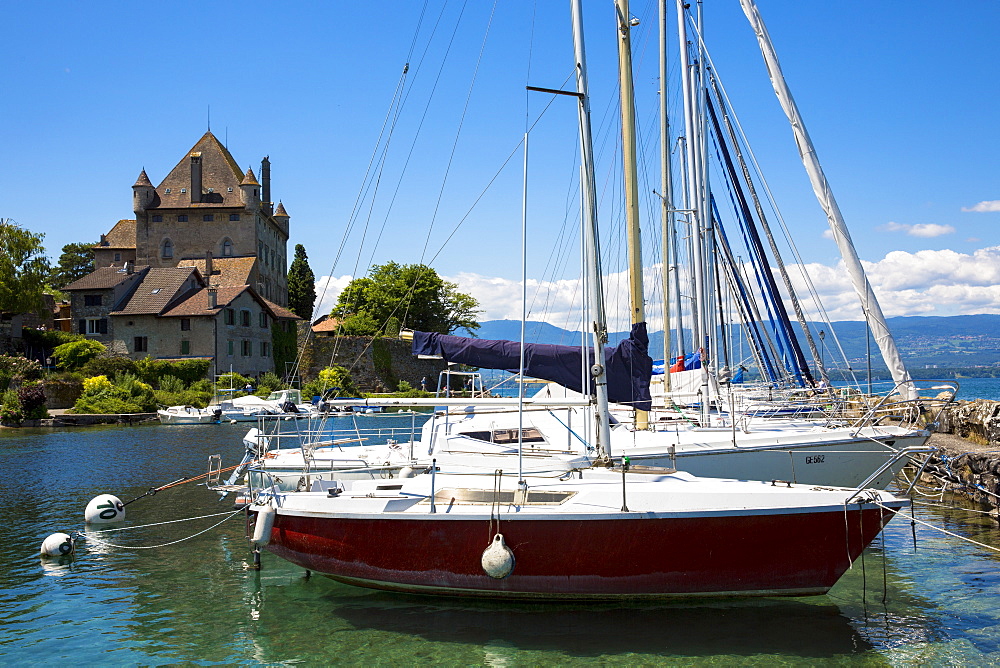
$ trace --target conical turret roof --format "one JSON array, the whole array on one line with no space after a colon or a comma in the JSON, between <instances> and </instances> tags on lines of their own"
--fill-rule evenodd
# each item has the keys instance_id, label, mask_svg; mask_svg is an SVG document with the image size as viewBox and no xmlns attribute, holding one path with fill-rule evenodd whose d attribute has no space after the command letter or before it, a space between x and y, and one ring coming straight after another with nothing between
<instances>
[{"instance_id":1,"label":"conical turret roof","mask_svg":"<svg viewBox=\"0 0 1000 668\"><path fill-rule=\"evenodd\" d=\"M279 200L277 207L274 212L274 217L290 217L283 206L283 203Z\"/></svg>"},{"instance_id":2,"label":"conical turret roof","mask_svg":"<svg viewBox=\"0 0 1000 668\"><path fill-rule=\"evenodd\" d=\"M143 168L136 182L133 187L140 186L153 186L147 175Z\"/></svg>"},{"instance_id":3,"label":"conical turret roof","mask_svg":"<svg viewBox=\"0 0 1000 668\"><path fill-rule=\"evenodd\" d=\"M252 168L248 168L242 180L240 185L260 185L255 176L253 172Z\"/></svg>"}]
</instances>

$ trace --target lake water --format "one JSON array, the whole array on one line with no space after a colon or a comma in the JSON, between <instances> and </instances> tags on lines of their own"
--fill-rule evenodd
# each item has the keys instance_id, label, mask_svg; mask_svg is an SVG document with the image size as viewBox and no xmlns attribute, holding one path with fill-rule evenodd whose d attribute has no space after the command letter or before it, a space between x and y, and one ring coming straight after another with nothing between
<instances>
[{"instance_id":1,"label":"lake water","mask_svg":"<svg viewBox=\"0 0 1000 668\"><path fill-rule=\"evenodd\" d=\"M37 547L51 532L83 530L83 510L91 497L110 491L126 501L157 485L204 472L207 454L220 453L225 464L238 461L246 425L100 427L72 430L7 430L0 434L0 527L0 664L223 664L390 665L432 663L451 665L774 664L948 665L1000 663L1000 554L917 525L915 551L909 520L899 516L828 595L808 598L692 602L641 606L475 603L374 592L343 585L305 572L265 553L261 572L246 569L251 560L240 514L204 534L188 538L223 519L216 517L117 532L114 549L83 543L73 562L41 561ZM232 508L203 487L185 483L129 505L127 527L221 513ZM960 535L1000 547L1000 529L985 515L931 506L917 506L917 517Z\"/></svg>"}]
</instances>

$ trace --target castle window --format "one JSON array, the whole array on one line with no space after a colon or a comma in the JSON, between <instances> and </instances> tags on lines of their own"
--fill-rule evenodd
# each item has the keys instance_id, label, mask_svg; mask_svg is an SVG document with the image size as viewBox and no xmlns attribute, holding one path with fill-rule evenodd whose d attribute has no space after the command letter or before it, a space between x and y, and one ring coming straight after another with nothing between
<instances>
[{"instance_id":1,"label":"castle window","mask_svg":"<svg viewBox=\"0 0 1000 668\"><path fill-rule=\"evenodd\" d=\"M251 327L251 314L249 310L241 310L241 325L245 327Z\"/></svg>"},{"instance_id":2,"label":"castle window","mask_svg":"<svg viewBox=\"0 0 1000 668\"><path fill-rule=\"evenodd\" d=\"M191 322L190 318L181 318L180 323L180 327L181 331L190 331L191 327Z\"/></svg>"},{"instance_id":3,"label":"castle window","mask_svg":"<svg viewBox=\"0 0 1000 668\"><path fill-rule=\"evenodd\" d=\"M181 340L180 345L180 355L190 355L190 340Z\"/></svg>"},{"instance_id":4,"label":"castle window","mask_svg":"<svg viewBox=\"0 0 1000 668\"><path fill-rule=\"evenodd\" d=\"M235 325L235 309L227 308L225 312L225 324L230 326Z\"/></svg>"},{"instance_id":5,"label":"castle window","mask_svg":"<svg viewBox=\"0 0 1000 668\"><path fill-rule=\"evenodd\" d=\"M121 253L115 253L114 256L114 262L120 262L121 260Z\"/></svg>"},{"instance_id":6,"label":"castle window","mask_svg":"<svg viewBox=\"0 0 1000 668\"><path fill-rule=\"evenodd\" d=\"M268 316L266 312L262 311L260 314L260 327L264 328L268 327Z\"/></svg>"},{"instance_id":7,"label":"castle window","mask_svg":"<svg viewBox=\"0 0 1000 668\"><path fill-rule=\"evenodd\" d=\"M135 336L134 339L134 352L138 353L141 352L148 352L148 337L142 336Z\"/></svg>"},{"instance_id":8,"label":"castle window","mask_svg":"<svg viewBox=\"0 0 1000 668\"><path fill-rule=\"evenodd\" d=\"M231 221L239 221L240 219L240 214L230 214L229 219Z\"/></svg>"},{"instance_id":9,"label":"castle window","mask_svg":"<svg viewBox=\"0 0 1000 668\"><path fill-rule=\"evenodd\" d=\"M96 335L107 334L107 318L87 318L80 321L80 333L88 335Z\"/></svg>"},{"instance_id":10,"label":"castle window","mask_svg":"<svg viewBox=\"0 0 1000 668\"><path fill-rule=\"evenodd\" d=\"M171 240L168 239L164 241L161 254L163 258L173 258L174 248L173 244Z\"/></svg>"},{"instance_id":11,"label":"castle window","mask_svg":"<svg viewBox=\"0 0 1000 668\"><path fill-rule=\"evenodd\" d=\"M260 357L269 357L269 342L260 342Z\"/></svg>"},{"instance_id":12,"label":"castle window","mask_svg":"<svg viewBox=\"0 0 1000 668\"><path fill-rule=\"evenodd\" d=\"M188 222L188 216L186 215L178 215L177 220L179 222Z\"/></svg>"},{"instance_id":13,"label":"castle window","mask_svg":"<svg viewBox=\"0 0 1000 668\"><path fill-rule=\"evenodd\" d=\"M232 340L228 340L227 343L227 355L229 356L233 356L234 354L234 341Z\"/></svg>"},{"instance_id":14,"label":"castle window","mask_svg":"<svg viewBox=\"0 0 1000 668\"><path fill-rule=\"evenodd\" d=\"M223 249L222 256L233 256L233 245L232 240L226 239L223 244Z\"/></svg>"},{"instance_id":15,"label":"castle window","mask_svg":"<svg viewBox=\"0 0 1000 668\"><path fill-rule=\"evenodd\" d=\"M252 341L248 340L242 340L242 356L247 357L252 356Z\"/></svg>"},{"instance_id":16,"label":"castle window","mask_svg":"<svg viewBox=\"0 0 1000 668\"><path fill-rule=\"evenodd\" d=\"M162 222L162 215L153 215L152 218L152 222Z\"/></svg>"},{"instance_id":17,"label":"castle window","mask_svg":"<svg viewBox=\"0 0 1000 668\"><path fill-rule=\"evenodd\" d=\"M102 295L84 295L84 306L102 306Z\"/></svg>"},{"instance_id":18,"label":"castle window","mask_svg":"<svg viewBox=\"0 0 1000 668\"><path fill-rule=\"evenodd\" d=\"M214 220L214 215L212 214L207 214L203 215L203 221L206 222L213 222Z\"/></svg>"}]
</instances>

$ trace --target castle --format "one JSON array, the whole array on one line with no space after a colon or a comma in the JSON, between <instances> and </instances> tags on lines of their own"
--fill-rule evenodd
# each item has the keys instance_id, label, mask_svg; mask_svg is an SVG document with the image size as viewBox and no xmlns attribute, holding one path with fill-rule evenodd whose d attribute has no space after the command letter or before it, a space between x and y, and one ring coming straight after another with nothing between
<instances>
[{"instance_id":1,"label":"castle","mask_svg":"<svg viewBox=\"0 0 1000 668\"><path fill-rule=\"evenodd\" d=\"M149 355L158 359L209 358L214 360L217 374L232 369L247 376L273 370L273 339L277 332L293 332L297 318L287 307L287 248L290 218L280 200L276 208L271 201L269 158L263 158L258 178L250 167L244 173L225 146L210 132L206 132L157 187L153 185L143 168L132 188L134 219L119 220L94 249L96 271L63 288L71 295L71 315L77 332L106 344L113 352L139 358Z\"/></svg>"}]
</instances>

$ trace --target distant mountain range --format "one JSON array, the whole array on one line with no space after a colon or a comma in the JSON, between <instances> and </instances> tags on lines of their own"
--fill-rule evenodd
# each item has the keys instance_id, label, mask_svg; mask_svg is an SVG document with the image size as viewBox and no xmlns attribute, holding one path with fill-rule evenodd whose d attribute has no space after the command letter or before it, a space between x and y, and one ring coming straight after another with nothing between
<instances>
[{"instance_id":1,"label":"distant mountain range","mask_svg":"<svg viewBox=\"0 0 1000 668\"><path fill-rule=\"evenodd\" d=\"M963 368L1000 365L1000 315L982 315L954 316L914 316L889 318L888 323L907 366L914 371L924 368ZM832 329L824 323L810 323L816 345L823 348L824 357L832 367L843 367L843 362L830 364L836 359L842 359L837 350L841 348L854 369L864 367L866 356L866 323L857 321L832 322ZM573 345L581 342L581 333L560 328L544 322L530 321L526 327L526 340L530 342ZM480 338L518 340L520 336L520 322L512 320L483 321L477 333ZM650 332L650 351L655 360L662 357L663 332ZM873 338L870 343L873 368L881 369L885 367ZM609 337L612 344L627 336L628 332L614 332ZM800 329L796 323L795 328L806 356L810 356ZM821 342L817 334L823 329L826 338ZM690 342L690 332L685 332L686 341Z\"/></svg>"}]
</instances>

